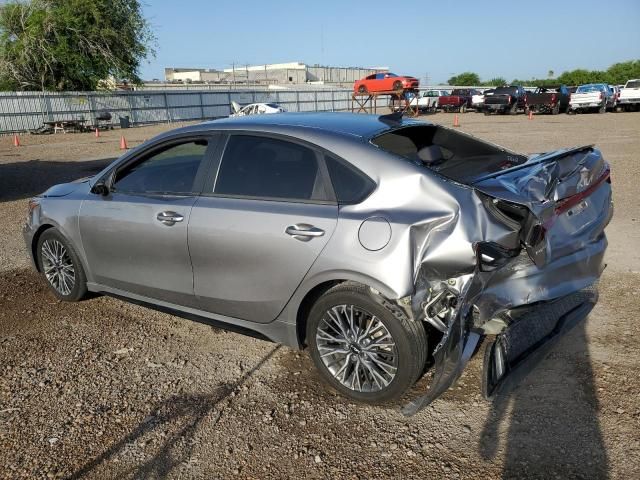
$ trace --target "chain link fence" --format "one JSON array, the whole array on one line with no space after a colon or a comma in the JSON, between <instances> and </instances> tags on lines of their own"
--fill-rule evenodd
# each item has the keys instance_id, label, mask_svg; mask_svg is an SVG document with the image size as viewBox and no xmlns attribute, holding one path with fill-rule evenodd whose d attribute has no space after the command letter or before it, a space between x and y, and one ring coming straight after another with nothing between
<instances>
[{"instance_id":1,"label":"chain link fence","mask_svg":"<svg viewBox=\"0 0 640 480\"><path fill-rule=\"evenodd\" d=\"M230 104L233 100L242 106L251 103L277 103L290 112L319 111L347 111L351 109L351 90L312 90L308 89L292 90L208 90L157 91L148 90L125 92L0 92L0 133L24 132L38 129L46 122L76 120L82 121L88 126L96 125L96 117L107 112L111 114L111 125L119 125L121 117L128 117L130 125L139 125L213 119L228 116L231 112ZM379 109L386 107L388 99L381 97L377 99Z\"/></svg>"}]
</instances>

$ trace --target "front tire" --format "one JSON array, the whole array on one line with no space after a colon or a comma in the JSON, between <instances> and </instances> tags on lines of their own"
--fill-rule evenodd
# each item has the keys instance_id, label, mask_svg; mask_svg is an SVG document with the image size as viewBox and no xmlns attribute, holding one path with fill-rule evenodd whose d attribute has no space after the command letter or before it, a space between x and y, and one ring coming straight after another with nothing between
<instances>
[{"instance_id":1,"label":"front tire","mask_svg":"<svg viewBox=\"0 0 640 480\"><path fill-rule=\"evenodd\" d=\"M424 370L427 357L427 336L422 322L411 321L401 309L368 288L360 285L341 284L331 289L320 298L312 308L308 318L306 334L312 360L326 382L345 396L365 403L378 404L398 399L418 380Z\"/></svg>"},{"instance_id":2,"label":"front tire","mask_svg":"<svg viewBox=\"0 0 640 480\"><path fill-rule=\"evenodd\" d=\"M37 241L37 257L38 265L50 289L59 300L74 302L80 300L87 294L86 276L78 256L71 244L61 234L57 229L51 228L43 233Z\"/></svg>"},{"instance_id":3,"label":"front tire","mask_svg":"<svg viewBox=\"0 0 640 480\"><path fill-rule=\"evenodd\" d=\"M402 87L402 83L401 81L397 81L393 83L393 90L397 91L401 91L403 89Z\"/></svg>"}]
</instances>

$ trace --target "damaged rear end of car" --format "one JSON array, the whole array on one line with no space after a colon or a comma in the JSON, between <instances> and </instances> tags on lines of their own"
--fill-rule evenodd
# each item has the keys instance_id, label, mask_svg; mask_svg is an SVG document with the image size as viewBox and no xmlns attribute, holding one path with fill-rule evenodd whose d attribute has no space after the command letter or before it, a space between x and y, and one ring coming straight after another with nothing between
<instances>
[{"instance_id":1,"label":"damaged rear end of car","mask_svg":"<svg viewBox=\"0 0 640 480\"><path fill-rule=\"evenodd\" d=\"M423 322L439 336L433 351L433 376L427 393L407 404L403 411L408 415L414 414L440 396L456 381L483 338L487 338L482 383L483 393L489 400L514 383L566 332L586 316L597 300L596 283L602 273L607 242L604 230L613 215L610 169L599 151L592 146L565 149L543 154L524 156L445 127L417 123L402 126L372 139L373 145L425 167L429 175L438 177L449 198L450 212L444 212L439 219L426 218L409 226L415 285L411 303L414 320ZM420 194L427 198L434 192L425 191Z\"/></svg>"}]
</instances>

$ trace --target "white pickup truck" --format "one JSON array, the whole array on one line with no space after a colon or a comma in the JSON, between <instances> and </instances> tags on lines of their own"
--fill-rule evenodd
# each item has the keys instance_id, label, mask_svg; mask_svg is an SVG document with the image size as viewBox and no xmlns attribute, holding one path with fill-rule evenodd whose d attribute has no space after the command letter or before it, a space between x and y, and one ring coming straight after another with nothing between
<instances>
[{"instance_id":1,"label":"white pickup truck","mask_svg":"<svg viewBox=\"0 0 640 480\"><path fill-rule=\"evenodd\" d=\"M620 90L620 94L618 98L618 106L625 110L636 110L640 108L640 79L633 79L626 82L625 87Z\"/></svg>"},{"instance_id":2,"label":"white pickup truck","mask_svg":"<svg viewBox=\"0 0 640 480\"><path fill-rule=\"evenodd\" d=\"M581 111L594 110L600 113L605 113L608 106L613 100L611 91L606 84L587 84L578 87L575 93L572 93L570 97L568 113L575 113Z\"/></svg>"},{"instance_id":3,"label":"white pickup truck","mask_svg":"<svg viewBox=\"0 0 640 480\"><path fill-rule=\"evenodd\" d=\"M438 97L446 95L450 93L445 90L428 90L424 91L420 91L418 95L411 96L409 103L410 107L415 110L416 106L420 112L435 112L438 106ZM390 103L389 108L393 111L398 111L402 109L402 106L397 99L393 99Z\"/></svg>"}]
</instances>

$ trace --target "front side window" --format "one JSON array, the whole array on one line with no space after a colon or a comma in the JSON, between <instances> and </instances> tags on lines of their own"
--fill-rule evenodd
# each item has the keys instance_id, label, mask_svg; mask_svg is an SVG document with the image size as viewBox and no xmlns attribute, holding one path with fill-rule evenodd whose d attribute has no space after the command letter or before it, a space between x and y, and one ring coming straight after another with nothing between
<instances>
[{"instance_id":1,"label":"front side window","mask_svg":"<svg viewBox=\"0 0 640 480\"><path fill-rule=\"evenodd\" d=\"M151 154L117 172L115 179L112 185L112 189L118 192L135 193L187 194L194 193L194 185L199 167L204 158L208 143L207 140L196 140L169 146L162 150Z\"/></svg>"},{"instance_id":2,"label":"front side window","mask_svg":"<svg viewBox=\"0 0 640 480\"><path fill-rule=\"evenodd\" d=\"M330 196L326 189L315 152L307 147L284 140L266 137L246 135L232 135L227 143L213 193L223 195L267 199L299 201L327 201Z\"/></svg>"}]
</instances>

